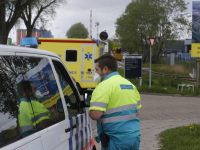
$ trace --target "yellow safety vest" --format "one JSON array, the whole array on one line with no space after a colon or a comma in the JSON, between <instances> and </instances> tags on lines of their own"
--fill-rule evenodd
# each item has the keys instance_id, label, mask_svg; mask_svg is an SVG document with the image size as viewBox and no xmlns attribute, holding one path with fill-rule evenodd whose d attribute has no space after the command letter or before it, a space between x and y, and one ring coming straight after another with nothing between
<instances>
[{"instance_id":1,"label":"yellow safety vest","mask_svg":"<svg viewBox=\"0 0 200 150\"><path fill-rule=\"evenodd\" d=\"M139 119L138 119L137 115L138 111L142 106L140 101L140 97L139 93L136 88L131 82L124 78L120 76L118 72L112 72L99 84L93 92L90 104L90 106L89 110L94 110L103 111L104 113L100 119L97 122L98 135L100 135L102 131L102 129L101 125L102 125L105 133L115 140L120 140L118 141L126 140L130 139L139 135L140 127Z\"/></svg>"},{"instance_id":2,"label":"yellow safety vest","mask_svg":"<svg viewBox=\"0 0 200 150\"><path fill-rule=\"evenodd\" d=\"M19 124L21 128L22 134L25 136L29 135L41 129L35 126L40 123L42 121L46 119L50 119L50 114L46 108L45 109L44 105L39 102L39 101L32 98L31 99L31 103L30 101L25 99L26 98L21 98L21 101L18 114L18 118Z\"/></svg>"}]
</instances>

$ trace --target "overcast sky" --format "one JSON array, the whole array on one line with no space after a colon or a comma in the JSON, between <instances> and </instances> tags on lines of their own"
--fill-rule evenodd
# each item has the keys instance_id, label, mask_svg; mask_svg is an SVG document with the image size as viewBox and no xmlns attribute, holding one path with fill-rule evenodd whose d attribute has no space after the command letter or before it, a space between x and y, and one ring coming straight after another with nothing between
<instances>
[{"instance_id":1,"label":"overcast sky","mask_svg":"<svg viewBox=\"0 0 200 150\"><path fill-rule=\"evenodd\" d=\"M49 27L47 27L47 30L51 30L52 34L55 38L66 38L65 35L67 30L74 24L80 22L84 24L84 25L88 30L90 33L90 12L92 9L92 36L93 38L97 38L97 26L96 28L94 23L99 22L98 30L98 34L99 32L106 30L110 39L112 37L115 35L115 23L116 21L125 10L127 5L132 1L130 0L68 0L68 1L67 5L61 6L56 10L57 13L55 19L49 22ZM12 37L12 41L16 43L16 29L14 28L10 31L9 37ZM188 13L192 13L192 1L190 0L186 0L184 1L189 2L188 9ZM25 30L25 28L24 24L20 27Z\"/></svg>"}]
</instances>

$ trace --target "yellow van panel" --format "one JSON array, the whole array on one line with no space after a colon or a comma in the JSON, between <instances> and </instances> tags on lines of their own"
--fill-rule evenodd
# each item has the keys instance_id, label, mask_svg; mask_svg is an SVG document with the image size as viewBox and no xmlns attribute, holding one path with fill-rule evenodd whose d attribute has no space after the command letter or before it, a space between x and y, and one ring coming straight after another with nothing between
<instances>
[{"instance_id":1,"label":"yellow van panel","mask_svg":"<svg viewBox=\"0 0 200 150\"><path fill-rule=\"evenodd\" d=\"M96 54L94 59L98 58L101 54L100 53L100 49L103 50L103 54L104 52L104 44L99 44L99 48L96 43L90 39L64 39L44 38L38 38L38 49L41 49L50 51L55 53L60 56L60 57L67 67L72 77L80 84L81 88L95 88L97 85L97 83L91 82L81 82L81 73L83 73L83 72L81 72L82 53L82 44L95 44L96 50ZM66 50L77 50L77 56L78 54L77 61L75 62L67 62L65 56L65 54ZM91 58L89 61L85 59L84 61L84 65L85 65L93 70L93 68L91 68L94 64L94 63ZM93 54L92 48L89 45L86 49L85 47L85 53L89 53L88 52ZM91 79L92 77L92 73L91 75L87 75L86 72L88 72L88 71L84 69L84 77L83 78L85 79L89 78Z\"/></svg>"}]
</instances>

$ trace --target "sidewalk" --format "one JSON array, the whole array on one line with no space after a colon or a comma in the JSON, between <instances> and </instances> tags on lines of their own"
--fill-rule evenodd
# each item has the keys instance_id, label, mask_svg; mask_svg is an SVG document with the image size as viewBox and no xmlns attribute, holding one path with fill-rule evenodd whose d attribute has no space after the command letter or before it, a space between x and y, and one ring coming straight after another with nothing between
<instances>
[{"instance_id":1,"label":"sidewalk","mask_svg":"<svg viewBox=\"0 0 200 150\"><path fill-rule=\"evenodd\" d=\"M159 150L159 141L158 136L161 132L170 128L173 128L192 124L196 124L200 123L200 115L199 117L200 111L200 101L199 97L192 97L180 96L166 95L150 94L146 94L142 93L141 96L142 107L140 111L140 123L141 139L140 150ZM92 121L93 132L95 137L97 135L96 130L96 123ZM100 144L96 144L97 148L97 150L101 150L101 146Z\"/></svg>"},{"instance_id":2,"label":"sidewalk","mask_svg":"<svg viewBox=\"0 0 200 150\"><path fill-rule=\"evenodd\" d=\"M141 132L141 139L140 150L159 150L160 148L159 144L159 140L158 136L161 132L166 130L172 128L189 125L192 124L196 124L200 123L200 118L189 118L187 119L178 119L160 120L147 120L141 121L141 126L140 124ZM101 150L101 144L96 143L96 140L95 143L97 150ZM97 129L93 129L93 133L94 137L97 136Z\"/></svg>"}]
</instances>

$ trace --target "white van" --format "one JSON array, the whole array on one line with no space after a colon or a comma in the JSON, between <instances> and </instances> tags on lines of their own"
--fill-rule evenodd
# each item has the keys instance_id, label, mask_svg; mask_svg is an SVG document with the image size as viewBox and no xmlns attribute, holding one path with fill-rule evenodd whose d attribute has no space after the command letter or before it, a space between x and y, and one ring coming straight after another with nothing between
<instances>
[{"instance_id":1,"label":"white van","mask_svg":"<svg viewBox=\"0 0 200 150\"><path fill-rule=\"evenodd\" d=\"M53 150L51 149L59 150L90 150L95 149L90 118L89 117L84 100L81 100L81 97L67 69L61 59L54 53L47 51L30 48L13 46L0 45L0 150Z\"/></svg>"}]
</instances>

